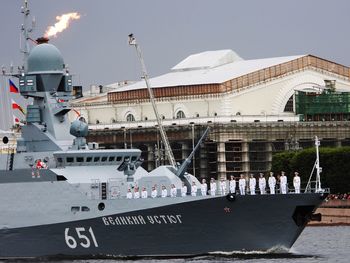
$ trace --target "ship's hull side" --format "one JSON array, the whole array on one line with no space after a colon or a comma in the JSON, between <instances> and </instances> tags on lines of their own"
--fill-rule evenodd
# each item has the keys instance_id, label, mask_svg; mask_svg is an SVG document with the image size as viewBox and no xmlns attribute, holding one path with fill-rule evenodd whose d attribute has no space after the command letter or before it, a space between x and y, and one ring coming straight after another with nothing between
<instances>
[{"instance_id":1,"label":"ship's hull side","mask_svg":"<svg viewBox=\"0 0 350 263\"><path fill-rule=\"evenodd\" d=\"M38 257L59 255L72 256L89 256L93 255L108 256L179 256L204 254L217 251L265 251L275 247L291 247L305 226L305 222L296 220L295 213L298 208L305 208L309 214L321 203L323 198L320 194L290 194L286 195L237 196L231 201L224 197L211 198L119 214L77 221L12 229L0 229L0 257L4 258L13 257Z\"/></svg>"}]
</instances>

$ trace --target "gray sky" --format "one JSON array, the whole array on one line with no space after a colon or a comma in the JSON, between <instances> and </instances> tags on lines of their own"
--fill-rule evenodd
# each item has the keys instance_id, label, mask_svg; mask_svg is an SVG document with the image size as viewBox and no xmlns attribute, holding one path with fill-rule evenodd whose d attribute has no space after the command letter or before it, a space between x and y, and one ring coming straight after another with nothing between
<instances>
[{"instance_id":1,"label":"gray sky","mask_svg":"<svg viewBox=\"0 0 350 263\"><path fill-rule=\"evenodd\" d=\"M129 0L125 1L111 0L29 0L32 14L36 16L37 26L32 38L42 36L47 26L54 24L56 16L69 12L78 12L83 15L81 19L73 22L69 28L50 41L60 49L72 73L76 74L74 85L82 84L86 88L91 84L107 84L127 79L136 80L140 79L140 67L134 49L128 46L127 37L130 32L135 34L142 49L150 77L168 72L170 68L191 54L209 50L234 49L242 58L249 59L304 54L311 54L348 66L350 65L350 35L349 31L350 19L350 0L293 0L288 1L278 0L175 0ZM0 65L9 65L12 60L15 65L21 64L22 56L19 52L19 30L22 19L20 12L21 0L0 0L0 30L1 36Z\"/></svg>"}]
</instances>

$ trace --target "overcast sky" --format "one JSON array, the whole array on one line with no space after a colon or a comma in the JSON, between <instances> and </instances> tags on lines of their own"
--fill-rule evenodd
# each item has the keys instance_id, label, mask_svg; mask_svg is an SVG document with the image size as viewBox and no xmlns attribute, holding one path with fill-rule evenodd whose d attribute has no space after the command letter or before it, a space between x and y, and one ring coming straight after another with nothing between
<instances>
[{"instance_id":1,"label":"overcast sky","mask_svg":"<svg viewBox=\"0 0 350 263\"><path fill-rule=\"evenodd\" d=\"M74 81L76 85L81 84L86 88L93 84L108 84L123 80L139 80L141 73L135 50L127 45L127 37L129 33L134 33L143 51L149 75L155 76L168 72L170 68L191 54L211 50L232 49L245 59L249 59L306 54L311 54L348 66L350 65L350 13L350 0L292 0L288 1L278 0L221 0L146 0L129 0L125 1L111 0L29 0L31 12L36 18L37 25L32 37L36 38L42 36L47 26L55 24L55 16L70 12L78 12L82 14L81 20L73 21L71 27L49 41L59 48L72 73L76 74ZM0 28L1 36L0 65L21 65L23 56L19 53L19 38L22 19L20 11L22 0L0 0Z\"/></svg>"}]
</instances>

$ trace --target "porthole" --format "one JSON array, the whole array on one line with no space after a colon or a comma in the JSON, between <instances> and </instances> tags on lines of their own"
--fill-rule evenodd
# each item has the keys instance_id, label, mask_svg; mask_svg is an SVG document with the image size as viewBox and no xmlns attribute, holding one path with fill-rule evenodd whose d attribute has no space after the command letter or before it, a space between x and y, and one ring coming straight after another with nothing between
<instances>
[{"instance_id":1,"label":"porthole","mask_svg":"<svg viewBox=\"0 0 350 263\"><path fill-rule=\"evenodd\" d=\"M98 204L98 208L101 212L102 211L105 209L105 204L102 202Z\"/></svg>"}]
</instances>

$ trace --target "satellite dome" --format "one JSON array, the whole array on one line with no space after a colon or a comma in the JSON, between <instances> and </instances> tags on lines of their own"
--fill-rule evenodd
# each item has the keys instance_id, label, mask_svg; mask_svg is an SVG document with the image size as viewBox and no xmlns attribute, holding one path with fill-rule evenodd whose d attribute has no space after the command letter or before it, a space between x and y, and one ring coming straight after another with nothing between
<instances>
[{"instance_id":1,"label":"satellite dome","mask_svg":"<svg viewBox=\"0 0 350 263\"><path fill-rule=\"evenodd\" d=\"M63 58L60 52L54 45L48 44L40 44L33 48L30 53L27 62L28 70L28 74L54 73L63 73L64 67L64 63Z\"/></svg>"}]
</instances>

